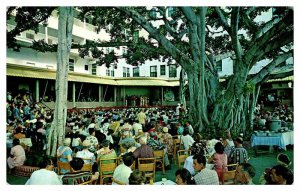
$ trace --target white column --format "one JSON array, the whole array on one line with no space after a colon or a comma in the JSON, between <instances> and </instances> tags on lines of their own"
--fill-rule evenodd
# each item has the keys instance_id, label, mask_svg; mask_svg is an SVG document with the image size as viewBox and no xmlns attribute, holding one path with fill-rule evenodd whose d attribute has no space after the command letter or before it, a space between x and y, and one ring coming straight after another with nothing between
<instances>
[{"instance_id":1,"label":"white column","mask_svg":"<svg viewBox=\"0 0 300 191\"><path fill-rule=\"evenodd\" d=\"M161 105L163 105L164 97L164 90L162 86L161 88Z\"/></svg>"},{"instance_id":2,"label":"white column","mask_svg":"<svg viewBox=\"0 0 300 191\"><path fill-rule=\"evenodd\" d=\"M75 82L73 82L72 93L73 107L76 107L76 91Z\"/></svg>"},{"instance_id":3,"label":"white column","mask_svg":"<svg viewBox=\"0 0 300 191\"><path fill-rule=\"evenodd\" d=\"M39 102L39 79L37 79L36 82L36 102Z\"/></svg>"},{"instance_id":4,"label":"white column","mask_svg":"<svg viewBox=\"0 0 300 191\"><path fill-rule=\"evenodd\" d=\"M123 104L126 105L126 98L125 91L125 87L123 87Z\"/></svg>"},{"instance_id":5,"label":"white column","mask_svg":"<svg viewBox=\"0 0 300 191\"><path fill-rule=\"evenodd\" d=\"M102 102L102 85L99 85L99 102Z\"/></svg>"}]
</instances>

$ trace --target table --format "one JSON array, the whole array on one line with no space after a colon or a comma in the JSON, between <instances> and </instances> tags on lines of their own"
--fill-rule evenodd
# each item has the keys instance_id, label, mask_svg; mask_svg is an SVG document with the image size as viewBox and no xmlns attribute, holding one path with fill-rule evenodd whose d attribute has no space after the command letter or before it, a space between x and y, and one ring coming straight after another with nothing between
<instances>
[{"instance_id":1,"label":"table","mask_svg":"<svg viewBox=\"0 0 300 191\"><path fill-rule=\"evenodd\" d=\"M176 183L170 180L168 180L164 182L163 181L155 182L154 185L176 185Z\"/></svg>"},{"instance_id":2,"label":"table","mask_svg":"<svg viewBox=\"0 0 300 191\"><path fill-rule=\"evenodd\" d=\"M279 148L286 150L286 146L292 144L293 146L294 142L294 131L289 131L291 132L287 132L279 133L275 136L257 136L253 134L251 137L251 146L254 147L258 146L259 145L267 145L271 146L275 145L279 146Z\"/></svg>"}]
</instances>

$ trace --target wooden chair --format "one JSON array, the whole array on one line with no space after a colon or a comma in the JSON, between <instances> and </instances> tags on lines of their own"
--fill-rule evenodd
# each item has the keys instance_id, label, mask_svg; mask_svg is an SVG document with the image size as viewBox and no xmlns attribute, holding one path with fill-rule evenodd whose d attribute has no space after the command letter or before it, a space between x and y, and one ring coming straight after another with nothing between
<instances>
[{"instance_id":1,"label":"wooden chair","mask_svg":"<svg viewBox=\"0 0 300 191\"><path fill-rule=\"evenodd\" d=\"M64 174L60 172L62 171L60 170L66 170L71 171L71 167L69 162L61 162L60 159L63 158L67 159L67 157L57 157L57 167L58 173L57 171L58 175Z\"/></svg>"},{"instance_id":2,"label":"wooden chair","mask_svg":"<svg viewBox=\"0 0 300 191\"><path fill-rule=\"evenodd\" d=\"M181 164L184 163L187 157L190 156L190 151L186 150L178 150L177 153L178 165L178 169L179 169L181 168Z\"/></svg>"},{"instance_id":3,"label":"wooden chair","mask_svg":"<svg viewBox=\"0 0 300 191\"><path fill-rule=\"evenodd\" d=\"M237 166L238 166L238 163L234 164L231 164L223 166L222 174L221 179L221 184L234 184L235 175Z\"/></svg>"},{"instance_id":4,"label":"wooden chair","mask_svg":"<svg viewBox=\"0 0 300 191\"><path fill-rule=\"evenodd\" d=\"M179 149L180 151L181 144L180 139L176 138L178 139L173 139L173 147L174 145L173 149L174 147L173 152L173 158L175 162L176 165L176 154Z\"/></svg>"},{"instance_id":5,"label":"wooden chair","mask_svg":"<svg viewBox=\"0 0 300 191\"><path fill-rule=\"evenodd\" d=\"M156 160L156 163L160 163L162 168L162 173L165 174L165 168L164 161L165 163L164 158L164 150L157 150L153 152L154 156Z\"/></svg>"},{"instance_id":6,"label":"wooden chair","mask_svg":"<svg viewBox=\"0 0 300 191\"><path fill-rule=\"evenodd\" d=\"M114 158L109 158L99 159L99 163L98 161L99 167L99 174L100 184L103 184L105 178L111 178L113 177L113 173L117 166L118 160L118 158L116 157Z\"/></svg>"},{"instance_id":7,"label":"wooden chair","mask_svg":"<svg viewBox=\"0 0 300 191\"><path fill-rule=\"evenodd\" d=\"M91 180L84 182L78 185L92 185L95 180Z\"/></svg>"},{"instance_id":8,"label":"wooden chair","mask_svg":"<svg viewBox=\"0 0 300 191\"><path fill-rule=\"evenodd\" d=\"M81 171L87 171L92 172L92 159L90 158L82 158L85 162L88 161L88 163L84 163L83 167L82 167Z\"/></svg>"},{"instance_id":9,"label":"wooden chair","mask_svg":"<svg viewBox=\"0 0 300 191\"><path fill-rule=\"evenodd\" d=\"M126 185L126 183L120 181L113 178L112 177L112 182L113 182L119 185Z\"/></svg>"},{"instance_id":10,"label":"wooden chair","mask_svg":"<svg viewBox=\"0 0 300 191\"><path fill-rule=\"evenodd\" d=\"M143 171L145 173L146 179L147 177L154 180L155 180L155 175L156 159L154 158L138 158L138 169L139 171Z\"/></svg>"}]
</instances>

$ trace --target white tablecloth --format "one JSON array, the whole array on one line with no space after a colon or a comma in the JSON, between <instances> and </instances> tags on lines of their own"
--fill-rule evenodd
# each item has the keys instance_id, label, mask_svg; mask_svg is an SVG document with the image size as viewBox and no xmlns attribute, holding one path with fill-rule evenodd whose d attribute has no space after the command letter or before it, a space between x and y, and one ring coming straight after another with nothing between
<instances>
[{"instance_id":1,"label":"white tablecloth","mask_svg":"<svg viewBox=\"0 0 300 191\"><path fill-rule=\"evenodd\" d=\"M176 183L170 180L168 180L164 182L163 181L155 182L154 185L176 185Z\"/></svg>"},{"instance_id":2,"label":"white tablecloth","mask_svg":"<svg viewBox=\"0 0 300 191\"><path fill-rule=\"evenodd\" d=\"M251 140L251 145L252 147L260 145L276 145L280 147L282 149L286 150L286 146L290 144L294 144L294 140L293 139L294 135L294 131L289 131L291 132L286 132L278 134L278 136L260 136L252 135Z\"/></svg>"}]
</instances>

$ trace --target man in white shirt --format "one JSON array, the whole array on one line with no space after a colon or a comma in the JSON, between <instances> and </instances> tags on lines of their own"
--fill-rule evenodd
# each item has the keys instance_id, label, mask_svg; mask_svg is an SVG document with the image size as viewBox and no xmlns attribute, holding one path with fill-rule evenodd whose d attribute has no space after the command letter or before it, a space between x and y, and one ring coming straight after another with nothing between
<instances>
[{"instance_id":1,"label":"man in white shirt","mask_svg":"<svg viewBox=\"0 0 300 191\"><path fill-rule=\"evenodd\" d=\"M192 137L194 133L194 130L192 126L191 127L191 122L189 121L186 122L186 127L189 131L189 133Z\"/></svg>"},{"instance_id":2,"label":"man in white shirt","mask_svg":"<svg viewBox=\"0 0 300 191\"><path fill-rule=\"evenodd\" d=\"M140 112L140 113L137 114L137 118L140 124L145 125L146 119L146 113L145 115L144 110L143 108Z\"/></svg>"},{"instance_id":3,"label":"man in white shirt","mask_svg":"<svg viewBox=\"0 0 300 191\"><path fill-rule=\"evenodd\" d=\"M25 184L26 185L62 185L62 182L58 175L53 171L53 163L51 159L47 159L42 162L39 165L41 169L36 171L32 173L30 178L29 178Z\"/></svg>"},{"instance_id":4,"label":"man in white shirt","mask_svg":"<svg viewBox=\"0 0 300 191\"><path fill-rule=\"evenodd\" d=\"M114 185L123 184L129 184L129 177L132 172L131 166L133 163L135 159L133 153L131 152L124 154L122 158L123 162L123 163L118 166L115 170L113 176L114 181L113 182L112 184Z\"/></svg>"},{"instance_id":5,"label":"man in white shirt","mask_svg":"<svg viewBox=\"0 0 300 191\"><path fill-rule=\"evenodd\" d=\"M183 132L183 134L180 139L181 139L181 143L186 151L187 150L191 147L189 146L192 146L195 141L194 140L188 133L188 129L186 127Z\"/></svg>"}]
</instances>

